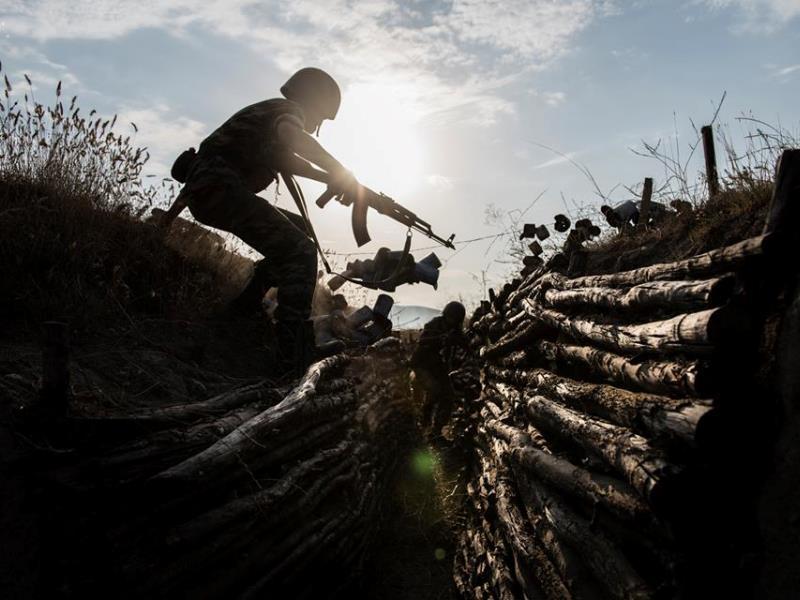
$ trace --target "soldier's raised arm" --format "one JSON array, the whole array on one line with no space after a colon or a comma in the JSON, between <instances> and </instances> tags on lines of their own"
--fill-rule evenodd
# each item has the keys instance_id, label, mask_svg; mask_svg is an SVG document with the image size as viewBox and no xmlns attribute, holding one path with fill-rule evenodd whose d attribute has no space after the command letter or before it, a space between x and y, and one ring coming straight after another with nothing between
<instances>
[{"instance_id":1,"label":"soldier's raised arm","mask_svg":"<svg viewBox=\"0 0 800 600\"><path fill-rule=\"evenodd\" d=\"M357 183L355 178L344 166L322 147L320 143L302 128L296 120L286 119L280 122L277 127L277 133L280 141L291 149L293 155L286 158L288 170L295 175L308 178L328 184L335 190L344 192L353 188ZM317 169L312 165L316 165L323 170Z\"/></svg>"}]
</instances>

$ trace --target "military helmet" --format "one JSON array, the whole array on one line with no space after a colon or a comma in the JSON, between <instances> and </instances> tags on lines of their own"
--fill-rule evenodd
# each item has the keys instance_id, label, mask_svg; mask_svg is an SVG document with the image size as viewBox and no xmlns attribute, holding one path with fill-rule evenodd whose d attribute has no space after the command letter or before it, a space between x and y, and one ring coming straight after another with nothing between
<instances>
[{"instance_id":1,"label":"military helmet","mask_svg":"<svg viewBox=\"0 0 800 600\"><path fill-rule=\"evenodd\" d=\"M466 316L466 311L464 306L462 303L455 301L451 301L443 308L442 315L449 324L461 326Z\"/></svg>"},{"instance_id":2,"label":"military helmet","mask_svg":"<svg viewBox=\"0 0 800 600\"><path fill-rule=\"evenodd\" d=\"M339 86L329 74L318 68L308 67L301 69L290 77L280 90L285 97L313 110L324 119L335 119L341 102L341 94Z\"/></svg>"}]
</instances>

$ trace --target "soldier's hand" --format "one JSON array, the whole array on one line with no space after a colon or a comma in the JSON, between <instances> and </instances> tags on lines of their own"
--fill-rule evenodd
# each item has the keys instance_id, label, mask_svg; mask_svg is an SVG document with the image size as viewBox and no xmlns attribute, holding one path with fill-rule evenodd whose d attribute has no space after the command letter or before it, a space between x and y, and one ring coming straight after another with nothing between
<instances>
[{"instance_id":1,"label":"soldier's hand","mask_svg":"<svg viewBox=\"0 0 800 600\"><path fill-rule=\"evenodd\" d=\"M337 195L352 194L358 189L359 183L353 174L349 171L343 168L341 170L331 174L331 178L327 187Z\"/></svg>"}]
</instances>

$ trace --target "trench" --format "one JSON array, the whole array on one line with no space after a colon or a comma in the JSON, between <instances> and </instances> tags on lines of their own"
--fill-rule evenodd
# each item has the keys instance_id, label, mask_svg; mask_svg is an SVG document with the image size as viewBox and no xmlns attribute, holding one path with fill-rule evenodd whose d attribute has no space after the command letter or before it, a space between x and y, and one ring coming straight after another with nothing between
<instances>
[{"instance_id":1,"label":"trench","mask_svg":"<svg viewBox=\"0 0 800 600\"><path fill-rule=\"evenodd\" d=\"M185 391L180 402L125 406L74 393L62 377L74 366L60 347L45 347L36 370L2 376L3 421L4 530L9 532L2 577L26 597L114 597L293 598L602 598L747 597L768 589L777 598L794 584L784 557L797 555L796 528L782 491L795 498L797 419L797 264L777 260L791 254L786 228L781 228L688 258L611 273L592 272L590 256L582 256L577 274L542 265L509 282L470 316L466 345L449 377L457 395L447 437L425 435L417 424L418 408L409 388L408 344L390 337L366 349L321 360L296 381L208 379L186 361L159 364Z\"/></svg>"},{"instance_id":2,"label":"trench","mask_svg":"<svg viewBox=\"0 0 800 600\"><path fill-rule=\"evenodd\" d=\"M0 574L17 597L91 597L112 591L115 597L136 597L451 598L455 514L445 508L444 486L453 498L454 468L443 446L428 443L418 426L406 369L398 359L409 349L391 341L389 347L354 356L339 356L313 365L301 380L278 385L266 380L231 388L187 404L99 409L88 400L70 397L67 413L56 414L41 395L27 396L22 388L6 387L26 410L8 416L2 439L15 449L3 462L7 562Z\"/></svg>"}]
</instances>

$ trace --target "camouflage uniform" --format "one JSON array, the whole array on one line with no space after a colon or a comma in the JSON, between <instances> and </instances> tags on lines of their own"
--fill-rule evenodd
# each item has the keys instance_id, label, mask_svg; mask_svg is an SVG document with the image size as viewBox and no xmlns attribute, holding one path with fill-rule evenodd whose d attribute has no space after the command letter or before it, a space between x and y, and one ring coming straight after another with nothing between
<instances>
[{"instance_id":1,"label":"camouflage uniform","mask_svg":"<svg viewBox=\"0 0 800 600\"><path fill-rule=\"evenodd\" d=\"M297 215L272 206L268 201L256 195L276 179L275 163L278 156L292 151L277 141L277 125L285 119L303 127L303 112L299 105L286 99L274 99L257 103L240 110L202 142L187 175L187 180L181 194L193 216L203 224L232 233L264 256L265 260L257 263L255 277L249 289L261 289L273 285L277 286L279 307L275 318L293 333L309 317L317 272L317 259L315 246L306 233L302 219Z\"/></svg>"},{"instance_id":2,"label":"camouflage uniform","mask_svg":"<svg viewBox=\"0 0 800 600\"><path fill-rule=\"evenodd\" d=\"M443 315L430 320L424 327L415 350L410 359L410 365L414 371L418 386L417 392L421 394L422 425L426 427L431 426L434 435L438 435L453 410L454 392L448 373L452 367L449 355L458 344L462 343L463 333L448 325Z\"/></svg>"}]
</instances>

